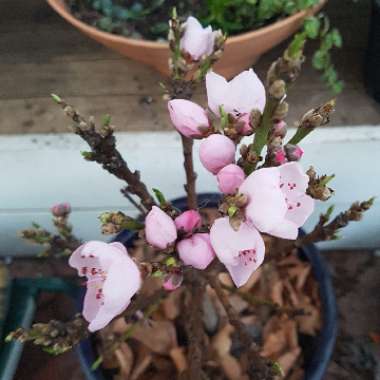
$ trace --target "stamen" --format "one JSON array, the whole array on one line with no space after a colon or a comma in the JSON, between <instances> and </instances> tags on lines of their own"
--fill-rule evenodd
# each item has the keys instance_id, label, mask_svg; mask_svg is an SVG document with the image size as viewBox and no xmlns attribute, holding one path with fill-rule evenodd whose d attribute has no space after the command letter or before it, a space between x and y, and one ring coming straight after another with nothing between
<instances>
[{"instance_id":1,"label":"stamen","mask_svg":"<svg viewBox=\"0 0 380 380\"><path fill-rule=\"evenodd\" d=\"M239 255L238 256L243 265L246 266L252 262L256 262L257 261L256 256L256 250L254 249L245 249L247 250L243 250L239 251Z\"/></svg>"}]
</instances>

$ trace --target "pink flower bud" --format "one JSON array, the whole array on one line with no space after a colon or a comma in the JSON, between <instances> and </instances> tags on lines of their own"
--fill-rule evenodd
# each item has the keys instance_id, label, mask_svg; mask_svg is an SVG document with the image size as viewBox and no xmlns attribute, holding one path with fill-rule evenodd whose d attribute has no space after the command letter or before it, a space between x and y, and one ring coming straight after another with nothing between
<instances>
[{"instance_id":1,"label":"pink flower bud","mask_svg":"<svg viewBox=\"0 0 380 380\"><path fill-rule=\"evenodd\" d=\"M193 230L200 227L202 223L201 216L198 211L194 210L188 210L179 215L174 221L178 231L182 231L186 233L186 234L190 234L194 231Z\"/></svg>"},{"instance_id":2,"label":"pink flower bud","mask_svg":"<svg viewBox=\"0 0 380 380\"><path fill-rule=\"evenodd\" d=\"M71 206L69 203L65 202L66 203L61 203L53 205L51 209L51 213L56 217L63 217L68 215L71 211Z\"/></svg>"},{"instance_id":3,"label":"pink flower bud","mask_svg":"<svg viewBox=\"0 0 380 380\"><path fill-rule=\"evenodd\" d=\"M183 36L180 42L180 48L191 56L194 61L198 61L201 57L210 55L213 52L215 39L215 32L213 32L211 26L204 28L202 26L196 18L189 16L185 23L185 31Z\"/></svg>"},{"instance_id":4,"label":"pink flower bud","mask_svg":"<svg viewBox=\"0 0 380 380\"><path fill-rule=\"evenodd\" d=\"M245 178L245 174L243 170L239 166L235 164L229 164L223 168L218 172L217 177L218 182L220 191L226 194L234 194L243 182Z\"/></svg>"},{"instance_id":5,"label":"pink flower bud","mask_svg":"<svg viewBox=\"0 0 380 380\"><path fill-rule=\"evenodd\" d=\"M204 167L208 170L214 174L216 174L225 166L234 162L236 146L229 138L223 135L217 134L213 134L203 140L200 146L200 159Z\"/></svg>"},{"instance_id":6,"label":"pink flower bud","mask_svg":"<svg viewBox=\"0 0 380 380\"><path fill-rule=\"evenodd\" d=\"M287 124L283 121L279 121L273 125L273 132L272 130L273 136L278 137L284 138L287 132Z\"/></svg>"},{"instance_id":7,"label":"pink flower bud","mask_svg":"<svg viewBox=\"0 0 380 380\"><path fill-rule=\"evenodd\" d=\"M298 161L302 158L304 151L302 148L297 145L287 144L285 147L286 155L289 161Z\"/></svg>"},{"instance_id":8,"label":"pink flower bud","mask_svg":"<svg viewBox=\"0 0 380 380\"><path fill-rule=\"evenodd\" d=\"M210 241L210 237L208 233L196 233L191 237L180 241L177 245L177 250L179 254L180 259L184 262L185 265L190 265L197 269L203 270L211 263L215 256L215 253L211 245Z\"/></svg>"},{"instance_id":9,"label":"pink flower bud","mask_svg":"<svg viewBox=\"0 0 380 380\"><path fill-rule=\"evenodd\" d=\"M145 234L147 242L153 246L159 249L166 249L170 245L174 243L177 238L177 232L175 224L173 220L163 211L157 206L153 206L151 210L146 217L145 222Z\"/></svg>"},{"instance_id":10,"label":"pink flower bud","mask_svg":"<svg viewBox=\"0 0 380 380\"><path fill-rule=\"evenodd\" d=\"M280 165L281 165L287 162L287 158L284 150L282 149L281 149L276 152L275 153L275 162Z\"/></svg>"},{"instance_id":11,"label":"pink flower bud","mask_svg":"<svg viewBox=\"0 0 380 380\"><path fill-rule=\"evenodd\" d=\"M188 100L180 99L175 99L168 102L168 107L170 115L171 120L175 128L184 136L193 138L198 137L202 137L203 133L209 126L209 121L205 111L202 107L195 103Z\"/></svg>"},{"instance_id":12,"label":"pink flower bud","mask_svg":"<svg viewBox=\"0 0 380 380\"><path fill-rule=\"evenodd\" d=\"M180 287L183 281L183 275L180 273L170 273L165 277L163 285L163 288L168 291L172 291L175 290Z\"/></svg>"}]
</instances>

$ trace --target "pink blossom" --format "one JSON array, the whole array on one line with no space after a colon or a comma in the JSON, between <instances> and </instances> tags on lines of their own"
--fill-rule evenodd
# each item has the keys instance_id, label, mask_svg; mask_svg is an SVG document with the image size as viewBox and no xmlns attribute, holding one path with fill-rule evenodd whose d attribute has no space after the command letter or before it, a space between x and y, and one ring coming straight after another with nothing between
<instances>
[{"instance_id":1,"label":"pink blossom","mask_svg":"<svg viewBox=\"0 0 380 380\"><path fill-rule=\"evenodd\" d=\"M262 83L253 70L251 68L250 70L244 71L235 77L229 82L223 77L211 71L206 76L206 82L208 102L208 107L217 115L221 114L220 113L219 107L222 106L224 111L238 118L244 115L248 115L254 110L258 110L263 113L266 101L265 89Z\"/></svg>"},{"instance_id":2,"label":"pink blossom","mask_svg":"<svg viewBox=\"0 0 380 380\"><path fill-rule=\"evenodd\" d=\"M244 223L240 225L239 230L235 231L230 225L228 217L216 219L210 230L210 235L211 243L219 260L223 263L230 274L232 279L237 287L243 286L252 274L263 263L265 252L265 246L262 238L260 234L254 227Z\"/></svg>"},{"instance_id":3,"label":"pink blossom","mask_svg":"<svg viewBox=\"0 0 380 380\"><path fill-rule=\"evenodd\" d=\"M275 162L280 165L281 165L287 162L287 158L284 149L282 149L282 148L275 152Z\"/></svg>"},{"instance_id":4,"label":"pink blossom","mask_svg":"<svg viewBox=\"0 0 380 380\"><path fill-rule=\"evenodd\" d=\"M168 215L157 206L153 206L151 210L146 217L145 222L145 234L147 242L156 248L161 249L165 249L169 246L174 243L177 238L177 230L174 222L169 215Z\"/></svg>"},{"instance_id":5,"label":"pink blossom","mask_svg":"<svg viewBox=\"0 0 380 380\"><path fill-rule=\"evenodd\" d=\"M223 168L218 172L217 177L218 182L220 191L226 194L235 194L238 189L244 180L245 176L244 172L238 165L234 164L229 164Z\"/></svg>"},{"instance_id":6,"label":"pink blossom","mask_svg":"<svg viewBox=\"0 0 380 380\"><path fill-rule=\"evenodd\" d=\"M184 263L186 265L190 265L197 269L203 270L211 263L215 256L215 253L211 245L210 241L210 237L208 233L195 233L192 237L185 239L181 240L177 245L177 250L180 258Z\"/></svg>"},{"instance_id":7,"label":"pink blossom","mask_svg":"<svg viewBox=\"0 0 380 380\"><path fill-rule=\"evenodd\" d=\"M173 291L180 287L183 281L183 275L180 273L170 273L165 277L163 285L163 288L168 291Z\"/></svg>"},{"instance_id":8,"label":"pink blossom","mask_svg":"<svg viewBox=\"0 0 380 380\"><path fill-rule=\"evenodd\" d=\"M183 36L180 42L180 48L191 56L194 61L197 61L204 56L208 56L213 52L215 40L215 32L213 32L211 26L203 28L199 21L191 16L186 19L185 25L185 31Z\"/></svg>"},{"instance_id":9,"label":"pink blossom","mask_svg":"<svg viewBox=\"0 0 380 380\"><path fill-rule=\"evenodd\" d=\"M239 192L248 196L248 204L245 210L247 221L260 231L275 236L286 239L295 239L298 234L298 228L302 226L314 210L314 200L306 194L309 179L299 164L295 162L291 162L277 167L265 168L257 170L247 177L239 189Z\"/></svg>"},{"instance_id":10,"label":"pink blossom","mask_svg":"<svg viewBox=\"0 0 380 380\"><path fill-rule=\"evenodd\" d=\"M71 207L70 203L66 202L62 202L64 203L59 203L52 206L51 209L51 213L56 217L63 217L68 215L71 211Z\"/></svg>"},{"instance_id":11,"label":"pink blossom","mask_svg":"<svg viewBox=\"0 0 380 380\"><path fill-rule=\"evenodd\" d=\"M200 215L198 211L194 210L189 210L180 214L174 221L178 231L182 231L187 234L191 234L195 229L200 227L202 223L201 215Z\"/></svg>"},{"instance_id":12,"label":"pink blossom","mask_svg":"<svg viewBox=\"0 0 380 380\"><path fill-rule=\"evenodd\" d=\"M87 276L87 289L84 301L83 314L84 318L90 323L88 328L91 332L96 331L104 327L115 317L124 311L129 304L132 297L139 289L141 285L141 279L138 267L134 261L130 258L126 249L122 244L117 242L108 244L100 241L91 241L82 245L71 254L69 261L69 265L77 270L80 276Z\"/></svg>"},{"instance_id":13,"label":"pink blossom","mask_svg":"<svg viewBox=\"0 0 380 380\"><path fill-rule=\"evenodd\" d=\"M175 99L168 102L168 107L172 123L177 130L184 136L193 138L196 137L201 137L206 129L209 128L209 121L205 111L202 107L195 103L188 100L180 99Z\"/></svg>"},{"instance_id":14,"label":"pink blossom","mask_svg":"<svg viewBox=\"0 0 380 380\"><path fill-rule=\"evenodd\" d=\"M236 146L229 138L223 135L219 134L212 134L201 142L200 149L200 159L204 167L208 170L214 174L216 174L225 166L233 162L234 162Z\"/></svg>"}]
</instances>

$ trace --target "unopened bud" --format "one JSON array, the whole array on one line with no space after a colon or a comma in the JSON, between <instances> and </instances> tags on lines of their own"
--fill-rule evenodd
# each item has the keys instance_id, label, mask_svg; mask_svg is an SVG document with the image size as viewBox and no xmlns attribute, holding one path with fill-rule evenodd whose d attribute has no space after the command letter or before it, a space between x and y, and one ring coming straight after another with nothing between
<instances>
[{"instance_id":1,"label":"unopened bud","mask_svg":"<svg viewBox=\"0 0 380 380\"><path fill-rule=\"evenodd\" d=\"M284 81L280 79L278 79L273 82L269 88L269 95L278 100L281 100L284 96L286 93L286 85Z\"/></svg>"},{"instance_id":2,"label":"unopened bud","mask_svg":"<svg viewBox=\"0 0 380 380\"><path fill-rule=\"evenodd\" d=\"M304 152L303 149L298 146L299 145L286 144L284 148L285 148L286 156L289 161L299 161L302 157Z\"/></svg>"},{"instance_id":3,"label":"unopened bud","mask_svg":"<svg viewBox=\"0 0 380 380\"><path fill-rule=\"evenodd\" d=\"M284 149L280 148L282 149L277 150L274 154L274 160L276 164L281 165L287 162L287 158Z\"/></svg>"},{"instance_id":4,"label":"unopened bud","mask_svg":"<svg viewBox=\"0 0 380 380\"><path fill-rule=\"evenodd\" d=\"M65 217L70 214L71 210L71 206L69 203L65 202L66 203L60 203L55 205L51 207L51 213L56 217Z\"/></svg>"},{"instance_id":5,"label":"unopened bud","mask_svg":"<svg viewBox=\"0 0 380 380\"><path fill-rule=\"evenodd\" d=\"M287 130L287 124L282 120L273 125L272 132L272 136L275 137L279 137L283 138L286 136Z\"/></svg>"},{"instance_id":6,"label":"unopened bud","mask_svg":"<svg viewBox=\"0 0 380 380\"><path fill-rule=\"evenodd\" d=\"M250 126L251 126L253 131L255 131L259 126L261 122L262 115L260 111L255 109L251 112L249 120Z\"/></svg>"},{"instance_id":7,"label":"unopened bud","mask_svg":"<svg viewBox=\"0 0 380 380\"><path fill-rule=\"evenodd\" d=\"M281 102L276 108L273 115L273 119L276 120L281 120L285 119L288 113L289 107L288 103L284 101L285 102Z\"/></svg>"}]
</instances>

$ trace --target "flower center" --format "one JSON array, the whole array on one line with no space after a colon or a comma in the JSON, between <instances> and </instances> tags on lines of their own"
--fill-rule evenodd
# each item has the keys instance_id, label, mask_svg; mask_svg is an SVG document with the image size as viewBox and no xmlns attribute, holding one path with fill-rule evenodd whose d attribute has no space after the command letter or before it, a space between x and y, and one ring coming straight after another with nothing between
<instances>
[{"instance_id":1,"label":"flower center","mask_svg":"<svg viewBox=\"0 0 380 380\"><path fill-rule=\"evenodd\" d=\"M241 264L243 264L245 267L253 262L256 263L257 259L256 258L256 250L254 249L245 249L247 250L243 250L239 251L238 258Z\"/></svg>"}]
</instances>

